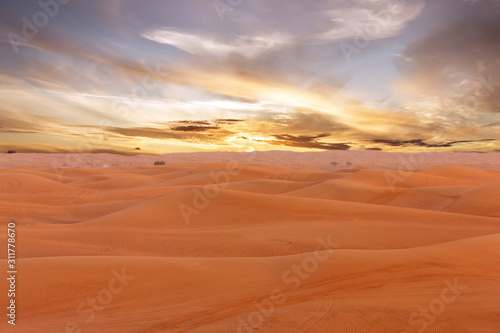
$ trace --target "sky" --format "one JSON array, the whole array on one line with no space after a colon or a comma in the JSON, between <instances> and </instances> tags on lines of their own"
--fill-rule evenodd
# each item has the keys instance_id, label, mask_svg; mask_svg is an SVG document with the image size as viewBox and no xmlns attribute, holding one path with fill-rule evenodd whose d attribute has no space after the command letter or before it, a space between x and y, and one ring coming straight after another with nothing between
<instances>
[{"instance_id":1,"label":"sky","mask_svg":"<svg viewBox=\"0 0 500 333\"><path fill-rule=\"evenodd\" d=\"M500 152L500 0L231 0L44 0L36 1L0 0L0 151L37 152L108 152L121 154L217 151L289 150L295 151L342 150L378 150L390 152L425 152L429 151Z\"/></svg>"}]
</instances>

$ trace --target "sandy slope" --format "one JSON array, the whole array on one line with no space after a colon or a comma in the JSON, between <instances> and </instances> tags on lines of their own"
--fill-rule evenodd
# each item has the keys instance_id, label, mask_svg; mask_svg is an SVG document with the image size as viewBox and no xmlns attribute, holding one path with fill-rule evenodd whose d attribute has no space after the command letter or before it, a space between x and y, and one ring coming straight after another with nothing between
<instances>
[{"instance_id":1,"label":"sandy slope","mask_svg":"<svg viewBox=\"0 0 500 333\"><path fill-rule=\"evenodd\" d=\"M309 332L451 332L500 333L500 171L463 167L440 167L417 171L363 169L339 170L297 169L277 166L213 163L127 168L66 168L63 174L51 166L0 168L0 205L2 229L10 221L16 221L18 238L18 316L16 328L0 321L0 332L46 333L79 332ZM0 281L2 304L7 304L7 280ZM2 267L6 267L6 251L1 250ZM4 236L0 245L6 249Z\"/></svg>"}]
</instances>

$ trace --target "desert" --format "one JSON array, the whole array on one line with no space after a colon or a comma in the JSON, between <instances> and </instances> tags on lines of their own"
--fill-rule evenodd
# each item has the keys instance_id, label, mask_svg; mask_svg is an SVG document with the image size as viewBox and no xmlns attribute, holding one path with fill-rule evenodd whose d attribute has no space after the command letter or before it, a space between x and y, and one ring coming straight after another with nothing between
<instances>
[{"instance_id":1,"label":"desert","mask_svg":"<svg viewBox=\"0 0 500 333\"><path fill-rule=\"evenodd\" d=\"M328 170L228 162L202 164L190 163L159 166L92 168L79 167L65 168L64 173L51 166L20 166L0 169L2 225L14 222L18 245L17 322L16 327L2 323L2 332L295 332L499 332L499 217L500 171L457 166L412 170L397 170L360 168ZM8 280L2 280L1 289L8 289ZM3 251L2 266L7 267L7 259Z\"/></svg>"},{"instance_id":2,"label":"desert","mask_svg":"<svg viewBox=\"0 0 500 333\"><path fill-rule=\"evenodd\" d=\"M0 0L0 198L0 333L500 333L500 0L22 0Z\"/></svg>"}]
</instances>

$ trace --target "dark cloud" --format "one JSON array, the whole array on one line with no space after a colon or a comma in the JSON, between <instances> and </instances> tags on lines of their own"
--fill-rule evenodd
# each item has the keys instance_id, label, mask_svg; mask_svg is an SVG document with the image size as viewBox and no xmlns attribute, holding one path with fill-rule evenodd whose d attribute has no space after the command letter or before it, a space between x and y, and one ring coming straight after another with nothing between
<instances>
[{"instance_id":1,"label":"dark cloud","mask_svg":"<svg viewBox=\"0 0 500 333\"><path fill-rule=\"evenodd\" d=\"M235 133L223 129L215 130L215 132L208 134L203 131L181 130L173 130L167 127L163 128L145 127L124 128L118 127L107 127L102 129L111 133L118 134L127 137L137 137L157 139L168 140L178 140L184 142L204 144L210 144L227 145L225 139Z\"/></svg>"},{"instance_id":2,"label":"dark cloud","mask_svg":"<svg viewBox=\"0 0 500 333\"><path fill-rule=\"evenodd\" d=\"M199 126L191 125L189 126L181 126L171 127L170 129L174 131L191 132L203 132L211 130L216 130L221 128L218 126Z\"/></svg>"},{"instance_id":3,"label":"dark cloud","mask_svg":"<svg viewBox=\"0 0 500 333\"><path fill-rule=\"evenodd\" d=\"M398 146L404 146L411 145L424 147L429 146L421 139L408 140L402 141L398 140L386 139L375 139L371 141L374 143L380 143L395 147Z\"/></svg>"},{"instance_id":4,"label":"dark cloud","mask_svg":"<svg viewBox=\"0 0 500 333\"><path fill-rule=\"evenodd\" d=\"M323 133L313 136L308 136L304 135L300 136L296 136L288 134L274 135L272 136L279 140L291 141L298 142L310 142L319 138L323 138L331 135L328 133Z\"/></svg>"},{"instance_id":5,"label":"dark cloud","mask_svg":"<svg viewBox=\"0 0 500 333\"><path fill-rule=\"evenodd\" d=\"M187 124L204 125L211 125L212 123L208 121L199 121L185 120L181 120L179 121L175 121L175 123L182 124Z\"/></svg>"},{"instance_id":6,"label":"dark cloud","mask_svg":"<svg viewBox=\"0 0 500 333\"><path fill-rule=\"evenodd\" d=\"M165 125L169 126L169 129L173 131L184 132L204 132L217 130L221 130L223 125L234 125L245 120L239 119L216 119L211 121L207 120L195 120L197 121L189 120L183 120L168 122L162 122L156 123L160 125Z\"/></svg>"},{"instance_id":7,"label":"dark cloud","mask_svg":"<svg viewBox=\"0 0 500 333\"><path fill-rule=\"evenodd\" d=\"M467 143L480 142L484 142L497 141L497 139L481 139L479 140L467 140L451 141L442 145L437 145L437 147L447 146L450 145L450 146L461 143ZM432 148L432 145L431 146Z\"/></svg>"},{"instance_id":8,"label":"dark cloud","mask_svg":"<svg viewBox=\"0 0 500 333\"><path fill-rule=\"evenodd\" d=\"M222 128L221 125L231 125L239 123L245 121L241 119L216 119L211 121L196 121L186 120L171 122L169 123L182 124L190 124L186 126L170 126L170 129L174 131L191 132L204 132L214 130L218 130Z\"/></svg>"},{"instance_id":9,"label":"dark cloud","mask_svg":"<svg viewBox=\"0 0 500 333\"><path fill-rule=\"evenodd\" d=\"M283 146L295 147L316 149L329 150L346 150L350 149L350 145L343 143L335 143L321 142L316 139L325 138L331 135L327 133L318 134L318 135L310 136L303 135L297 136L286 134L274 135L272 136L278 140L270 140L268 141L260 140L260 142L265 142L269 144Z\"/></svg>"},{"instance_id":10,"label":"dark cloud","mask_svg":"<svg viewBox=\"0 0 500 333\"><path fill-rule=\"evenodd\" d=\"M233 124L245 121L242 119L215 119L214 121L218 124Z\"/></svg>"},{"instance_id":11,"label":"dark cloud","mask_svg":"<svg viewBox=\"0 0 500 333\"><path fill-rule=\"evenodd\" d=\"M127 156L140 154L140 152L124 150L122 149L107 149L103 148L83 149L60 148L52 146L39 144L0 144L0 153L6 153L10 150L14 150L18 153L97 153L105 153L123 155Z\"/></svg>"},{"instance_id":12,"label":"dark cloud","mask_svg":"<svg viewBox=\"0 0 500 333\"><path fill-rule=\"evenodd\" d=\"M451 141L443 143L435 144L430 144L421 139L407 140L402 141L398 140L382 139L376 139L371 141L374 143L380 143L388 145L386 146L398 147L402 147L413 146L433 148L451 147L456 144L463 143L485 142L492 141L496 141L496 139L490 139L468 140L463 140Z\"/></svg>"}]
</instances>

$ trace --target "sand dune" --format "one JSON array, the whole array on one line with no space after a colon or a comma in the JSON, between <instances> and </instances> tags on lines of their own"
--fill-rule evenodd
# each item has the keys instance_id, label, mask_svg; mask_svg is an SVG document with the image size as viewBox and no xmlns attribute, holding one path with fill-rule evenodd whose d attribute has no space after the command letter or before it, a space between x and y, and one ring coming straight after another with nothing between
<instances>
[{"instance_id":1,"label":"sand dune","mask_svg":"<svg viewBox=\"0 0 500 333\"><path fill-rule=\"evenodd\" d=\"M288 167L278 165L210 163L188 163L174 165L101 168L65 168L63 173L51 166L0 168L0 206L3 229L11 221L16 221L18 270L17 322L16 327L0 322L1 332L45 333L88 332L359 332L498 333L500 325L500 171L454 166L411 171L357 168L333 170ZM1 251L2 266L7 267L6 251ZM1 290L8 290L7 279L0 281ZM2 293L2 304L7 304L6 294Z\"/></svg>"}]
</instances>

